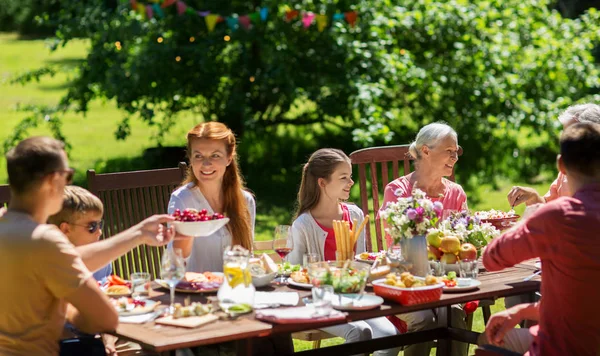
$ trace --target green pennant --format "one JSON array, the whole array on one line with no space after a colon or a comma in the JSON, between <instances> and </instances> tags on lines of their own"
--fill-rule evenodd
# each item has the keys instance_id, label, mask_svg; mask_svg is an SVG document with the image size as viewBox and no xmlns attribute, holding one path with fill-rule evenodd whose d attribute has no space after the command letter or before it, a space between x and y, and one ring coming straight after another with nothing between
<instances>
[{"instance_id":1,"label":"green pennant","mask_svg":"<svg viewBox=\"0 0 600 356\"><path fill-rule=\"evenodd\" d=\"M248 15L248 16L253 23L255 23L259 22L260 18L260 14L259 12L255 12Z\"/></svg>"}]
</instances>

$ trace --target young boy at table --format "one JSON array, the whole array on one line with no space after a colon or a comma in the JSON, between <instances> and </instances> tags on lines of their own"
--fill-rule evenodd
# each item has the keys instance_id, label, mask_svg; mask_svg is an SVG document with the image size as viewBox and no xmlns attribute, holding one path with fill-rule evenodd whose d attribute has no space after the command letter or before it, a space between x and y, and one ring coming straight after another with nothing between
<instances>
[{"instance_id":1,"label":"young boy at table","mask_svg":"<svg viewBox=\"0 0 600 356\"><path fill-rule=\"evenodd\" d=\"M538 303L520 304L492 316L486 327L485 336L479 343L495 345L519 354L540 355L600 355L600 310L597 303L600 298L598 279L600 268L600 240L595 232L600 224L600 124L590 123L576 123L566 129L560 137L560 154L557 159L559 171L568 177L569 191L574 192L573 197L561 197L540 207L532 216L491 242L484 251L483 262L487 270L494 271L513 266L519 262L537 257L541 258L543 271L541 287L542 298ZM527 329L513 329L520 321L527 320L539 320L539 324Z\"/></svg>"},{"instance_id":2,"label":"young boy at table","mask_svg":"<svg viewBox=\"0 0 600 356\"><path fill-rule=\"evenodd\" d=\"M65 187L62 207L61 211L49 218L47 222L58 227L74 246L81 246L96 242L99 240L102 234L103 220L103 204L100 199L87 190L77 186L71 185ZM94 272L93 276L97 281L101 281L112 273L112 264L108 263L107 265Z\"/></svg>"},{"instance_id":3,"label":"young boy at table","mask_svg":"<svg viewBox=\"0 0 600 356\"><path fill-rule=\"evenodd\" d=\"M61 210L65 185L70 184L74 171L69 166L63 143L49 137L32 137L22 141L6 155L7 172L12 198L7 211L0 219L0 279L5 287L4 293L0 293L0 305L5 306L0 316L0 355L59 355L59 339L66 320L82 331L91 334L115 329L118 323L118 315L108 298L98 287L89 270L99 269L138 244L164 245L174 237L173 229L165 229L162 224L174 220L167 215L157 215L149 218L122 233L104 241L75 247L57 227L46 223L49 217Z\"/></svg>"}]
</instances>

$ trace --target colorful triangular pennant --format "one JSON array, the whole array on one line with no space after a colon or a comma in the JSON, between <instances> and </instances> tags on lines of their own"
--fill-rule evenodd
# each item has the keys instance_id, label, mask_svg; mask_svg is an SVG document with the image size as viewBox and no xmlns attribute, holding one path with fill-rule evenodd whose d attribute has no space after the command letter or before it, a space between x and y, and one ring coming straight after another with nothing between
<instances>
[{"instance_id":1,"label":"colorful triangular pennant","mask_svg":"<svg viewBox=\"0 0 600 356\"><path fill-rule=\"evenodd\" d=\"M241 16L239 16L238 20L240 24L243 28L247 30L250 29L251 23L249 16L245 15Z\"/></svg>"},{"instance_id":2,"label":"colorful triangular pennant","mask_svg":"<svg viewBox=\"0 0 600 356\"><path fill-rule=\"evenodd\" d=\"M157 17L162 18L164 17L164 13L161 7L156 3L152 5L153 10Z\"/></svg>"},{"instance_id":3,"label":"colorful triangular pennant","mask_svg":"<svg viewBox=\"0 0 600 356\"><path fill-rule=\"evenodd\" d=\"M205 17L205 21L209 32L212 32L214 29L216 25L217 21L220 16L215 14L210 14Z\"/></svg>"},{"instance_id":4,"label":"colorful triangular pennant","mask_svg":"<svg viewBox=\"0 0 600 356\"><path fill-rule=\"evenodd\" d=\"M309 12L303 14L302 21L304 28L309 28L311 25L315 17L315 14L311 12Z\"/></svg>"},{"instance_id":5,"label":"colorful triangular pennant","mask_svg":"<svg viewBox=\"0 0 600 356\"><path fill-rule=\"evenodd\" d=\"M148 19L152 19L154 17L154 13L153 9L151 5L146 5L146 14Z\"/></svg>"},{"instance_id":6,"label":"colorful triangular pennant","mask_svg":"<svg viewBox=\"0 0 600 356\"><path fill-rule=\"evenodd\" d=\"M187 5L182 1L177 1L176 5L178 14L181 15L182 15L186 12L187 8Z\"/></svg>"},{"instance_id":7,"label":"colorful triangular pennant","mask_svg":"<svg viewBox=\"0 0 600 356\"><path fill-rule=\"evenodd\" d=\"M286 19L288 22L294 19L299 16L299 11L297 10L290 10L286 12Z\"/></svg>"},{"instance_id":8,"label":"colorful triangular pennant","mask_svg":"<svg viewBox=\"0 0 600 356\"><path fill-rule=\"evenodd\" d=\"M260 17L262 21L266 21L268 16L268 12L269 12L268 8L263 7L263 8L260 9Z\"/></svg>"},{"instance_id":9,"label":"colorful triangular pennant","mask_svg":"<svg viewBox=\"0 0 600 356\"><path fill-rule=\"evenodd\" d=\"M253 23L258 23L260 19L260 15L259 12L255 12L248 15L248 16Z\"/></svg>"},{"instance_id":10,"label":"colorful triangular pennant","mask_svg":"<svg viewBox=\"0 0 600 356\"><path fill-rule=\"evenodd\" d=\"M327 27L328 23L328 17L325 15L319 14L321 15L317 15L316 19L318 30L319 32L323 32L326 27Z\"/></svg>"},{"instance_id":11,"label":"colorful triangular pennant","mask_svg":"<svg viewBox=\"0 0 600 356\"><path fill-rule=\"evenodd\" d=\"M162 4L160 5L163 9L168 7L176 3L177 0L164 0Z\"/></svg>"},{"instance_id":12,"label":"colorful triangular pennant","mask_svg":"<svg viewBox=\"0 0 600 356\"><path fill-rule=\"evenodd\" d=\"M347 12L344 14L347 22L353 27L354 27L357 19L357 12L355 11L349 11L351 12Z\"/></svg>"},{"instance_id":13,"label":"colorful triangular pennant","mask_svg":"<svg viewBox=\"0 0 600 356\"><path fill-rule=\"evenodd\" d=\"M229 28L234 31L239 27L238 24L238 18L234 17L227 17L226 20L226 22Z\"/></svg>"}]
</instances>

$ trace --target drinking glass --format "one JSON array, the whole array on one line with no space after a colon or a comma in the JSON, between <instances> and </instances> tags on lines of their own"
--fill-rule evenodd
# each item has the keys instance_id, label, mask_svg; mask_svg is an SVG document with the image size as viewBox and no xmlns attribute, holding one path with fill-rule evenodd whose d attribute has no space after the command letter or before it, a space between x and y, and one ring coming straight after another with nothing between
<instances>
[{"instance_id":1,"label":"drinking glass","mask_svg":"<svg viewBox=\"0 0 600 356\"><path fill-rule=\"evenodd\" d=\"M161 278L166 281L170 288L170 313L173 314L174 310L174 304L175 288L179 281L183 279L185 275L185 263L183 258L181 249L169 247L164 252L161 263Z\"/></svg>"},{"instance_id":2,"label":"drinking glass","mask_svg":"<svg viewBox=\"0 0 600 356\"><path fill-rule=\"evenodd\" d=\"M273 250L282 258L282 263L285 262L285 257L292 251L293 247L293 238L291 232L291 226L287 225L279 225L275 227L275 232L273 238ZM286 283L282 272L279 278L275 283L280 284Z\"/></svg>"},{"instance_id":3,"label":"drinking glass","mask_svg":"<svg viewBox=\"0 0 600 356\"><path fill-rule=\"evenodd\" d=\"M433 276L438 277L443 277L445 274L445 263L435 260L430 260L429 263L430 268L430 272Z\"/></svg>"},{"instance_id":4,"label":"drinking glass","mask_svg":"<svg viewBox=\"0 0 600 356\"><path fill-rule=\"evenodd\" d=\"M478 264L477 260L472 260L464 259L466 260L461 260L458 262L459 266L459 274L461 278L466 278L477 279L478 273Z\"/></svg>"},{"instance_id":5,"label":"drinking glass","mask_svg":"<svg viewBox=\"0 0 600 356\"><path fill-rule=\"evenodd\" d=\"M149 273L143 272L137 272L131 274L132 298L136 299L140 299L142 297L147 297L149 294L151 277Z\"/></svg>"},{"instance_id":6,"label":"drinking glass","mask_svg":"<svg viewBox=\"0 0 600 356\"><path fill-rule=\"evenodd\" d=\"M326 316L330 314L332 310L332 302L334 295L334 291L333 286L329 285L321 285L319 286L314 286L312 289L313 305L315 309L315 314L318 316Z\"/></svg>"},{"instance_id":7,"label":"drinking glass","mask_svg":"<svg viewBox=\"0 0 600 356\"><path fill-rule=\"evenodd\" d=\"M308 268L308 266L310 263L319 262L321 261L320 256L318 253L307 253L303 255L303 266L304 268Z\"/></svg>"}]
</instances>

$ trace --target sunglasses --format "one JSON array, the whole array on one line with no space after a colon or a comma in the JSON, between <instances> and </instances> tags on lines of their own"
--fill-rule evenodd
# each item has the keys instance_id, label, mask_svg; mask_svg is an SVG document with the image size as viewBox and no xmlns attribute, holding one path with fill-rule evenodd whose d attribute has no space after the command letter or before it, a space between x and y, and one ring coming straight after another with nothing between
<instances>
[{"instance_id":1,"label":"sunglasses","mask_svg":"<svg viewBox=\"0 0 600 356\"><path fill-rule=\"evenodd\" d=\"M103 230L102 229L104 225L104 221L102 220L98 221L93 221L85 225L70 223L72 225L86 227L89 233L94 233L99 230Z\"/></svg>"}]
</instances>

